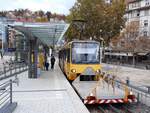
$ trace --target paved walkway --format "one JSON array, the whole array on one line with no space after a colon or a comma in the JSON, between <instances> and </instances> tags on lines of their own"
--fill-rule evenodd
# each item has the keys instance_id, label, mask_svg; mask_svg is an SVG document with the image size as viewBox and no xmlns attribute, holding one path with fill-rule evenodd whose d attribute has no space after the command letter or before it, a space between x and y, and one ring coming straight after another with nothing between
<instances>
[{"instance_id":1,"label":"paved walkway","mask_svg":"<svg viewBox=\"0 0 150 113\"><path fill-rule=\"evenodd\" d=\"M19 78L20 82L19 87L16 85L13 86L14 91L13 94L13 101L17 101L18 103L18 105L16 109L13 113L89 113L89 112L85 106L83 104L66 79L60 70L58 66L56 66L56 68L54 71L42 72L42 74L40 78L36 79L28 79L28 77L27 72L21 74Z\"/></svg>"}]
</instances>

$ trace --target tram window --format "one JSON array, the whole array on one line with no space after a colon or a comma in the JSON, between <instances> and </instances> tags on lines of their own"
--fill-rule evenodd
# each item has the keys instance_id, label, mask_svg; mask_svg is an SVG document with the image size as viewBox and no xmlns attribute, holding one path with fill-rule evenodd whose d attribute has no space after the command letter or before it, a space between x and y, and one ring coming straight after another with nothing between
<instances>
[{"instance_id":1,"label":"tram window","mask_svg":"<svg viewBox=\"0 0 150 113\"><path fill-rule=\"evenodd\" d=\"M99 44L95 43L74 43L72 49L72 63L83 64L98 63L99 63L100 54L99 53Z\"/></svg>"}]
</instances>

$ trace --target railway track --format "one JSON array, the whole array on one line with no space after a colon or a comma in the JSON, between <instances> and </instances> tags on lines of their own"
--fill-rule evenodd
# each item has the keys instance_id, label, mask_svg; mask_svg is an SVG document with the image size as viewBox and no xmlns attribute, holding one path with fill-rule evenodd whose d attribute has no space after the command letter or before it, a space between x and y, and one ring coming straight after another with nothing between
<instances>
[{"instance_id":1,"label":"railway track","mask_svg":"<svg viewBox=\"0 0 150 113\"><path fill-rule=\"evenodd\" d=\"M125 112L124 112L111 105L104 105L100 106L98 105L94 106L95 105L89 107L88 105L87 108L89 109L90 113L127 113Z\"/></svg>"},{"instance_id":2,"label":"railway track","mask_svg":"<svg viewBox=\"0 0 150 113\"><path fill-rule=\"evenodd\" d=\"M100 105L102 106L97 105L93 106L95 105L89 106L86 107L89 109L90 113L150 113L150 107L147 106L141 103L137 103L135 104L124 104L120 105L122 104L110 105L111 104L107 105Z\"/></svg>"},{"instance_id":3,"label":"railway track","mask_svg":"<svg viewBox=\"0 0 150 113\"><path fill-rule=\"evenodd\" d=\"M124 106L123 105L121 109L123 109L127 112L125 113L150 113L150 107L147 106L141 103L136 103L138 104L130 104L132 105L128 104Z\"/></svg>"},{"instance_id":4,"label":"railway track","mask_svg":"<svg viewBox=\"0 0 150 113\"><path fill-rule=\"evenodd\" d=\"M103 113L126 113L124 112L123 112L120 110L111 105L107 105L106 107L100 107L99 105L98 109Z\"/></svg>"}]
</instances>

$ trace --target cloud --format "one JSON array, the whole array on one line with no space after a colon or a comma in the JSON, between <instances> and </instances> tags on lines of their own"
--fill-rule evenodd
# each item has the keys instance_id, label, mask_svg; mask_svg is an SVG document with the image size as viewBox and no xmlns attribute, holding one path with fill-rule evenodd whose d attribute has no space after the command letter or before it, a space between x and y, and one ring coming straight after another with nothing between
<instances>
[{"instance_id":1,"label":"cloud","mask_svg":"<svg viewBox=\"0 0 150 113\"><path fill-rule=\"evenodd\" d=\"M67 14L69 13L69 9L72 7L76 0L0 0L0 10L11 10L21 8L25 9L27 8L34 11L38 10L51 11L53 13Z\"/></svg>"}]
</instances>

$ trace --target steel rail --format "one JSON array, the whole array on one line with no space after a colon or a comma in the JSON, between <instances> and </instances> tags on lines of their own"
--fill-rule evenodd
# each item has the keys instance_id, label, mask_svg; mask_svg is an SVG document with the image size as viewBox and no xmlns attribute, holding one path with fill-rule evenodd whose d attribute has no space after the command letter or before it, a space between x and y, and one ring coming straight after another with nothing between
<instances>
[{"instance_id":1,"label":"steel rail","mask_svg":"<svg viewBox=\"0 0 150 113\"><path fill-rule=\"evenodd\" d=\"M122 113L121 110L120 110L117 108L109 104L110 105L108 105L110 109L116 113Z\"/></svg>"},{"instance_id":2,"label":"steel rail","mask_svg":"<svg viewBox=\"0 0 150 113\"><path fill-rule=\"evenodd\" d=\"M10 92L10 89L6 89L8 90L4 90L3 92L0 92L0 96L2 96L4 93L9 92Z\"/></svg>"},{"instance_id":3,"label":"steel rail","mask_svg":"<svg viewBox=\"0 0 150 113\"><path fill-rule=\"evenodd\" d=\"M101 106L97 106L97 105L90 107L92 106L88 107L87 107L91 113L149 113L150 111L150 107L147 106L141 103L139 104L127 104L119 106L117 105L110 105L112 104Z\"/></svg>"},{"instance_id":4,"label":"steel rail","mask_svg":"<svg viewBox=\"0 0 150 113\"><path fill-rule=\"evenodd\" d=\"M1 106L8 102L9 102L10 97L7 97L5 100L0 103L0 109L1 107Z\"/></svg>"},{"instance_id":5,"label":"steel rail","mask_svg":"<svg viewBox=\"0 0 150 113\"><path fill-rule=\"evenodd\" d=\"M122 107L126 113L134 113L134 112L125 106Z\"/></svg>"},{"instance_id":6,"label":"steel rail","mask_svg":"<svg viewBox=\"0 0 150 113\"><path fill-rule=\"evenodd\" d=\"M98 110L99 110L103 113L124 113L122 111L115 107L109 104L109 105L102 107L103 106L98 106Z\"/></svg>"},{"instance_id":7,"label":"steel rail","mask_svg":"<svg viewBox=\"0 0 150 113\"><path fill-rule=\"evenodd\" d=\"M17 103L12 101L12 84L16 81L14 80L9 80L9 81L4 83L1 85L0 86L1 91L0 94L0 113L12 113L15 108L16 108L17 104Z\"/></svg>"},{"instance_id":8,"label":"steel rail","mask_svg":"<svg viewBox=\"0 0 150 113\"><path fill-rule=\"evenodd\" d=\"M5 103L10 101L10 96L5 96L8 98L5 98L2 102L1 100L0 106L4 104Z\"/></svg>"},{"instance_id":9,"label":"steel rail","mask_svg":"<svg viewBox=\"0 0 150 113\"><path fill-rule=\"evenodd\" d=\"M98 106L98 108L102 113L106 113L106 111L104 110L105 109L100 106Z\"/></svg>"},{"instance_id":10,"label":"steel rail","mask_svg":"<svg viewBox=\"0 0 150 113\"><path fill-rule=\"evenodd\" d=\"M0 101L4 100L8 95L10 98L10 93L7 93L1 97L0 100Z\"/></svg>"},{"instance_id":11,"label":"steel rail","mask_svg":"<svg viewBox=\"0 0 150 113\"><path fill-rule=\"evenodd\" d=\"M9 81L5 82L1 84L0 83L0 87L4 86L5 85L6 87L6 84L9 84ZM1 91L1 87L0 89Z\"/></svg>"}]
</instances>

